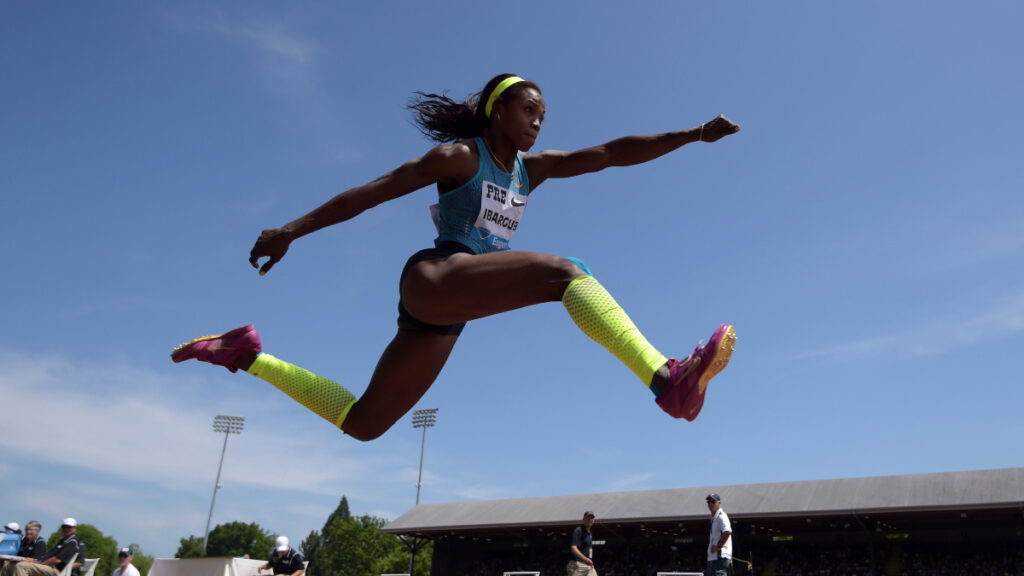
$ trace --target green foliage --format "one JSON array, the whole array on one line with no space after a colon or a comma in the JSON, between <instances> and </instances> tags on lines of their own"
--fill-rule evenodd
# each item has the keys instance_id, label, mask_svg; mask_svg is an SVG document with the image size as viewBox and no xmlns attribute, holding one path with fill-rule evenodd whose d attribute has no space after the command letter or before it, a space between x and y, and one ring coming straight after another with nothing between
<instances>
[{"instance_id":1,"label":"green foliage","mask_svg":"<svg viewBox=\"0 0 1024 576\"><path fill-rule=\"evenodd\" d=\"M203 543L202 539L196 536L190 536L187 538L181 538L179 548L175 554L175 558L201 558L207 556L203 547Z\"/></svg>"},{"instance_id":2,"label":"green foliage","mask_svg":"<svg viewBox=\"0 0 1024 576\"><path fill-rule=\"evenodd\" d=\"M114 539L104 536L102 532L90 524L79 524L76 533L84 547L86 558L100 558L95 574L110 574L116 566L117 550L117 544ZM48 537L48 549L55 547L62 538L62 532L59 528Z\"/></svg>"},{"instance_id":3,"label":"green foliage","mask_svg":"<svg viewBox=\"0 0 1024 576\"><path fill-rule=\"evenodd\" d=\"M341 520L346 521L351 519L351 515L349 505L345 496L343 494L338 506L328 517L325 523L325 527L332 524L337 520Z\"/></svg>"},{"instance_id":4,"label":"green foliage","mask_svg":"<svg viewBox=\"0 0 1024 576\"><path fill-rule=\"evenodd\" d=\"M180 539L180 545L174 558L231 557L242 557L248 554L252 558L268 558L273 548L275 536L255 523L236 522L218 525L211 530L207 538L206 547L204 551L202 538L195 536Z\"/></svg>"},{"instance_id":5,"label":"green foliage","mask_svg":"<svg viewBox=\"0 0 1024 576\"><path fill-rule=\"evenodd\" d=\"M253 558L267 558L273 548L275 536L261 528L255 523L232 522L216 526L210 533L207 540L206 555L210 557L241 557L248 554Z\"/></svg>"},{"instance_id":6,"label":"green foliage","mask_svg":"<svg viewBox=\"0 0 1024 576\"><path fill-rule=\"evenodd\" d=\"M386 520L368 515L353 517L350 512L347 499L343 496L337 508L328 518L321 532L313 531L303 542L303 554L310 561L308 576L376 576L383 573L404 573L408 571L409 552L398 538L381 532ZM432 546L428 545L417 552L414 573L418 576L429 576Z\"/></svg>"},{"instance_id":7,"label":"green foliage","mask_svg":"<svg viewBox=\"0 0 1024 576\"><path fill-rule=\"evenodd\" d=\"M321 546L320 535L318 531L314 530L301 542L300 552L302 553L305 560L309 560L312 553L318 549Z\"/></svg>"},{"instance_id":8,"label":"green foliage","mask_svg":"<svg viewBox=\"0 0 1024 576\"><path fill-rule=\"evenodd\" d=\"M408 574L410 551L397 537L392 537L399 542L399 546L385 557L379 559L374 574ZM428 542L421 548L417 550L414 560L413 576L429 576L431 568L433 547L433 542Z\"/></svg>"},{"instance_id":9,"label":"green foliage","mask_svg":"<svg viewBox=\"0 0 1024 576\"><path fill-rule=\"evenodd\" d=\"M407 573L409 566L409 550L398 537L380 532L387 520L368 515L352 517L347 499L343 495L337 507L328 517L321 531L311 531L298 548L309 563L307 576L376 576L387 573ZM193 536L181 539L176 558L222 557L239 557L248 554L253 558L267 558L273 547L274 536L254 523L233 522L215 527L209 534L205 553L201 538ZM430 576L433 543L427 543L416 552L413 576ZM133 564L145 575L152 563L152 558L143 566L137 550Z\"/></svg>"}]
</instances>

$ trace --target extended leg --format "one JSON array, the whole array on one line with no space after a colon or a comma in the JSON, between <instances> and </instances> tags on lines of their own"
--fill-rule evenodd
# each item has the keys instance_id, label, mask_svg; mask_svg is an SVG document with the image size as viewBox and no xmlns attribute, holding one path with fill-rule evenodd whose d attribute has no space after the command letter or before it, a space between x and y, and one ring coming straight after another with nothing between
<instances>
[{"instance_id":1,"label":"extended leg","mask_svg":"<svg viewBox=\"0 0 1024 576\"><path fill-rule=\"evenodd\" d=\"M570 284L561 300L578 326L593 339L604 346L632 370L655 394L658 405L673 417L694 420L702 409L706 388L711 379L728 364L735 342L735 332L732 326L723 323L704 347L698 346L693 354L681 361L666 358L646 340L623 310L606 290L592 276L581 276Z\"/></svg>"},{"instance_id":2,"label":"extended leg","mask_svg":"<svg viewBox=\"0 0 1024 576\"><path fill-rule=\"evenodd\" d=\"M368 440L380 436L415 404L429 388L443 367L457 339L458 335L439 335L400 321L398 333L382 354L368 387L359 400L342 385L260 351L263 347L253 326L245 326L221 335L200 337L175 349L171 358L176 362L195 359L226 367L233 372L241 369L270 383L318 415L357 439Z\"/></svg>"},{"instance_id":3,"label":"extended leg","mask_svg":"<svg viewBox=\"0 0 1024 576\"><path fill-rule=\"evenodd\" d=\"M658 404L673 417L694 420L701 410L707 384L728 362L735 343L735 332L731 326L723 324L712 336L708 344L681 361L666 358L646 340L622 309L600 283L575 263L564 258L528 252L498 252L482 255L455 254L447 259L421 262L412 268L404 283L402 293L405 306L416 317L429 323L446 324L466 321L538 303L561 300L573 319L581 329L627 365L656 396Z\"/></svg>"},{"instance_id":4,"label":"extended leg","mask_svg":"<svg viewBox=\"0 0 1024 576\"><path fill-rule=\"evenodd\" d=\"M367 389L359 399L339 384L265 354L259 355L246 371L266 381L358 440L369 440L379 437L415 405L432 384L442 369L457 339L458 335L438 335L401 322L398 332L381 356Z\"/></svg>"}]
</instances>

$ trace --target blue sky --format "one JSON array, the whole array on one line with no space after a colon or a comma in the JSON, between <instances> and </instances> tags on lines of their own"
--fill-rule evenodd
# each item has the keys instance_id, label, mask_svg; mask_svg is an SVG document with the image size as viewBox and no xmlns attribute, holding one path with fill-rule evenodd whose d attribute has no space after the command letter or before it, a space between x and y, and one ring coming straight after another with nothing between
<instances>
[{"instance_id":1,"label":"blue sky","mask_svg":"<svg viewBox=\"0 0 1024 576\"><path fill-rule=\"evenodd\" d=\"M716 144L694 144L646 165L547 183L535 193L513 247L583 258L655 345L668 355L684 356L722 321L736 324L739 341L730 367L711 383L704 411L694 424L666 417L631 372L577 329L558 303L543 305L471 323L439 379L417 407L438 407L438 424L427 435L422 503L1021 466L1024 391L1019 363L1024 337L1024 212L1021 4L1012 2L711 3L669 2L451 3L6 2L0 6L0 238L3 256L0 308L0 521L41 520L47 535L69 514L153 555L172 556L180 538L203 533L223 438L210 429L216 414L245 415L245 431L229 440L213 522L246 521L299 541L322 523L344 493L355 512L394 518L414 505L421 436L407 416L379 441L354 442L261 380L196 363L172 365L170 349L192 337L255 322L267 351L362 391L394 328L398 273L409 254L432 243L428 188L295 242L286 258L261 279L245 260L261 229L278 226L430 149L403 107L415 89L467 96L497 73L515 72L541 85L549 108L537 149L576 149L623 136L689 128L724 112L744 130Z\"/></svg>"}]
</instances>

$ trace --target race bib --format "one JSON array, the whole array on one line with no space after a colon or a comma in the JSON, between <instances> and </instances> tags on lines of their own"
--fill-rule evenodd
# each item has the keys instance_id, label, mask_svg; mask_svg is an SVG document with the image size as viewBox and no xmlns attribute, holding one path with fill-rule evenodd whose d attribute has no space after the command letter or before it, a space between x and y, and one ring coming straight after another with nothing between
<instances>
[{"instance_id":1,"label":"race bib","mask_svg":"<svg viewBox=\"0 0 1024 576\"><path fill-rule=\"evenodd\" d=\"M471 233L471 237L483 241L496 250L507 250L512 236L519 224L525 209L528 197L520 194L487 181L483 181L481 192L481 208Z\"/></svg>"}]
</instances>

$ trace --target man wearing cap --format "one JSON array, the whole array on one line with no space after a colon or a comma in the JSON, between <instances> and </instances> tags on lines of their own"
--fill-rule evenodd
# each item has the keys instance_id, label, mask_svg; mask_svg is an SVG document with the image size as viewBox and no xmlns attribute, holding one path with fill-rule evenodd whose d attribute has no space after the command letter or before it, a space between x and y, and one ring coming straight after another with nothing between
<instances>
[{"instance_id":1,"label":"man wearing cap","mask_svg":"<svg viewBox=\"0 0 1024 576\"><path fill-rule=\"evenodd\" d=\"M0 536L0 549L5 554L16 554L20 547L22 540L22 534L18 522L9 522L4 527L3 532Z\"/></svg>"},{"instance_id":2,"label":"man wearing cap","mask_svg":"<svg viewBox=\"0 0 1024 576\"><path fill-rule=\"evenodd\" d=\"M575 528L572 538L572 543L570 547L571 558L567 566L567 576L597 576L595 565L592 559L592 527L595 521L595 514L591 511L585 511L583 518L583 523Z\"/></svg>"},{"instance_id":3,"label":"man wearing cap","mask_svg":"<svg viewBox=\"0 0 1024 576\"><path fill-rule=\"evenodd\" d=\"M278 536L275 543L275 548L272 552L270 560L259 568L259 572L269 568L273 569L273 574L283 574L291 576L302 576L304 569L303 558L301 554L290 547L288 538L285 536Z\"/></svg>"},{"instance_id":4,"label":"man wearing cap","mask_svg":"<svg viewBox=\"0 0 1024 576\"><path fill-rule=\"evenodd\" d=\"M707 576L732 576L732 557L731 524L728 516L722 508L720 496L716 493L711 493L705 498L712 517L710 539L707 555L708 559L708 567L706 572Z\"/></svg>"},{"instance_id":5,"label":"man wearing cap","mask_svg":"<svg viewBox=\"0 0 1024 576\"><path fill-rule=\"evenodd\" d=\"M25 537L22 542L17 555L24 558L33 558L39 561L47 552L47 540L40 535L41 529L41 525L38 521L32 520L27 523L25 527Z\"/></svg>"},{"instance_id":6,"label":"man wearing cap","mask_svg":"<svg viewBox=\"0 0 1024 576\"><path fill-rule=\"evenodd\" d=\"M112 576L140 576L139 571L132 565L133 553L130 547L125 547L120 549L118 556L119 568L113 572Z\"/></svg>"},{"instance_id":7,"label":"man wearing cap","mask_svg":"<svg viewBox=\"0 0 1024 576\"><path fill-rule=\"evenodd\" d=\"M15 563L8 563L0 572L0 576L59 576L59 572L64 569L68 562L75 561L71 572L72 576L79 576L79 568L84 564L85 556L85 550L83 544L77 539L77 521L73 518L64 518L61 529L62 538L58 544L40 559L28 558Z\"/></svg>"}]
</instances>

